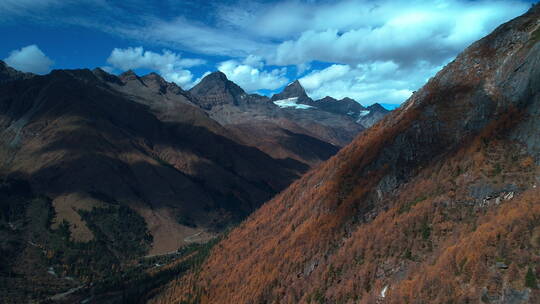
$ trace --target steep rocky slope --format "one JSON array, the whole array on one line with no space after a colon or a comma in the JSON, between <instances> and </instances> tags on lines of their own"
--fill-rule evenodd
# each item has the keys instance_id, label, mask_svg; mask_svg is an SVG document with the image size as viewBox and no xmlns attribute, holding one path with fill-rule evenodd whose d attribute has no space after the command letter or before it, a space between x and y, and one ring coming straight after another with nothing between
<instances>
[{"instance_id":1,"label":"steep rocky slope","mask_svg":"<svg viewBox=\"0 0 540 304\"><path fill-rule=\"evenodd\" d=\"M540 187L540 134L540 6L536 5L526 14L498 27L493 33L470 46L418 91L400 108L360 135L350 144L316 170L310 172L253 214L216 246L201 270L180 278L153 300L157 303L186 302L217 303L540 303L538 280L540 273Z\"/></svg>"},{"instance_id":2,"label":"steep rocky slope","mask_svg":"<svg viewBox=\"0 0 540 304\"><path fill-rule=\"evenodd\" d=\"M390 111L386 109L379 104L377 103L376 103L369 106L363 111L359 113L356 117L357 117L357 122L359 123L366 128L368 128L372 126L387 115Z\"/></svg>"}]
</instances>

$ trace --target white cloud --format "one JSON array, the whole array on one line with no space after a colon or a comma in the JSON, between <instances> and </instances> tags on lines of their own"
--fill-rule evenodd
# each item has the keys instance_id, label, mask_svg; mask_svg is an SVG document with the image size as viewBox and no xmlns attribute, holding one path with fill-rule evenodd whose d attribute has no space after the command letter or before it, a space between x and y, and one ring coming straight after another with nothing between
<instances>
[{"instance_id":1,"label":"white cloud","mask_svg":"<svg viewBox=\"0 0 540 304\"><path fill-rule=\"evenodd\" d=\"M193 76L191 72L184 68L188 68L207 63L202 59L183 58L179 55L168 50L164 50L162 54L157 53L150 51L144 51L143 47L130 47L125 49L115 48L111 53L107 61L112 66L119 69L124 70L144 68L157 71L168 81L174 82L185 88L191 87L193 84L192 80Z\"/></svg>"},{"instance_id":2,"label":"white cloud","mask_svg":"<svg viewBox=\"0 0 540 304\"><path fill-rule=\"evenodd\" d=\"M58 5L62 1L58 0L44 0L40 1L32 0L4 0L0 2L0 14L4 17L9 17L9 15L23 15L35 11Z\"/></svg>"},{"instance_id":3,"label":"white cloud","mask_svg":"<svg viewBox=\"0 0 540 304\"><path fill-rule=\"evenodd\" d=\"M336 79L339 79L347 75L350 71L350 67L347 65L339 65L335 64L323 70L319 71L315 71L306 76L301 79L301 84L307 91L311 91L321 87L323 84Z\"/></svg>"},{"instance_id":4,"label":"white cloud","mask_svg":"<svg viewBox=\"0 0 540 304\"><path fill-rule=\"evenodd\" d=\"M376 102L383 103L399 104L405 100L430 77L434 75L441 67L432 67L428 62L422 62L410 67L401 67L393 61L385 61L366 64L360 64L356 66L344 65L332 65L322 70L316 70L301 78L300 81L311 98L318 99L328 96L331 96L338 99L346 97L352 98L364 105L369 105Z\"/></svg>"},{"instance_id":5,"label":"white cloud","mask_svg":"<svg viewBox=\"0 0 540 304\"><path fill-rule=\"evenodd\" d=\"M192 21L188 20L182 16L173 20L163 20L152 18L143 26L132 27L123 25L114 30L122 35L156 44L169 46L206 54L241 57L253 54L263 53L264 51L275 47L276 43L269 43L252 37L241 31L228 29L219 29Z\"/></svg>"},{"instance_id":6,"label":"white cloud","mask_svg":"<svg viewBox=\"0 0 540 304\"><path fill-rule=\"evenodd\" d=\"M226 75L228 79L234 82L248 92L254 92L263 89L274 90L279 88L288 83L289 81L286 77L287 68L278 68L268 71L264 70L264 64L259 57L253 56L249 56L241 63L235 60L230 60L222 62L218 65L218 69Z\"/></svg>"},{"instance_id":7,"label":"white cloud","mask_svg":"<svg viewBox=\"0 0 540 304\"><path fill-rule=\"evenodd\" d=\"M301 25L293 27L297 30L306 27L297 38L282 42L277 48L275 54L269 57L270 63L281 65L299 64L316 60L328 62L352 64L390 60L404 64L413 64L419 60L428 61L437 65L447 58L456 54L470 44L488 33L501 23L526 11L530 4L520 1L454 1L416 1L412 3L401 1L381 1L375 6L373 2L363 1L344 1L326 10L317 9L307 19L302 12L290 10L289 16L294 14L298 18L303 17L305 22ZM280 20L269 19L265 25L266 29L281 26ZM322 18L329 14L340 17ZM279 13L286 14L285 10Z\"/></svg>"},{"instance_id":8,"label":"white cloud","mask_svg":"<svg viewBox=\"0 0 540 304\"><path fill-rule=\"evenodd\" d=\"M49 72L50 68L54 62L49 58L35 45L31 45L15 50L11 51L9 56L3 60L8 64L8 65L18 70L25 72L29 72L39 74L44 74Z\"/></svg>"},{"instance_id":9,"label":"white cloud","mask_svg":"<svg viewBox=\"0 0 540 304\"><path fill-rule=\"evenodd\" d=\"M162 54L157 53L150 51L144 51L143 47L131 47L124 49L116 48L112 51L110 56L106 61L118 68L125 70L139 68L145 68L159 70L164 69L187 68L204 64L206 61L199 59L181 58L180 55L168 50L164 50Z\"/></svg>"}]
</instances>

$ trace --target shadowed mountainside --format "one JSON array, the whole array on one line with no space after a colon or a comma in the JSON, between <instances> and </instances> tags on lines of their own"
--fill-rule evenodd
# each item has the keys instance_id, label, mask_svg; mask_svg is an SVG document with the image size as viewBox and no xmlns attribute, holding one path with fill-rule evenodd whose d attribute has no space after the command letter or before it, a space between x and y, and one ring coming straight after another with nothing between
<instances>
[{"instance_id":1,"label":"shadowed mountainside","mask_svg":"<svg viewBox=\"0 0 540 304\"><path fill-rule=\"evenodd\" d=\"M55 204L66 204L66 211L85 200L109 201L128 205L139 211L149 224L157 244L160 240L159 229L168 221L183 218L192 225L207 227L219 226L248 214L295 178L298 172L307 169L304 165L293 161L273 159L256 149L244 146L196 124L159 120L146 106L132 101L109 87L88 70L59 71L46 76L37 76L29 80L13 81L1 86L0 108L2 175L29 180L36 192L52 197ZM204 114L195 110L201 125L219 126ZM73 232L81 232L83 240L92 238L82 223ZM159 250L175 250L179 244L171 244ZM70 215L59 214L60 220ZM75 212L69 211L73 217L78 218ZM163 231L166 238L171 231Z\"/></svg>"}]
</instances>

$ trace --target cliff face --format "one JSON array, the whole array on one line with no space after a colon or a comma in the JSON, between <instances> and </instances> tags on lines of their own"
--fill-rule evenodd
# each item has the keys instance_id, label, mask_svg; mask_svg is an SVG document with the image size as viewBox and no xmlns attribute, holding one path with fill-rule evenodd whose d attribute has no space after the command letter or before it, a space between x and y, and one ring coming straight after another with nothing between
<instances>
[{"instance_id":1,"label":"cliff face","mask_svg":"<svg viewBox=\"0 0 540 304\"><path fill-rule=\"evenodd\" d=\"M216 247L200 272L184 277L173 283L155 302L167 303L197 296L204 303L459 303L471 302L498 303L536 303L540 301L537 278L540 273L540 217L539 192L540 136L538 131L540 116L540 10L538 4L524 15L500 26L493 33L473 44L442 70L398 109L360 135L349 145L314 171L310 172L253 214Z\"/></svg>"}]
</instances>

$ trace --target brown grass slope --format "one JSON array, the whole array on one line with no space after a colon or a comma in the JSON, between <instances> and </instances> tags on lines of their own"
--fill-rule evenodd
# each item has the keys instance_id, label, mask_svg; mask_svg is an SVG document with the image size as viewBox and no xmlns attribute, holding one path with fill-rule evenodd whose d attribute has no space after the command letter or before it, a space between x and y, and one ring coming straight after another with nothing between
<instances>
[{"instance_id":1,"label":"brown grass slope","mask_svg":"<svg viewBox=\"0 0 540 304\"><path fill-rule=\"evenodd\" d=\"M540 160L540 28L540 8L538 4L524 15L500 26L493 33L470 46L409 99L402 107L365 132L316 170L310 172L253 214L218 245L200 271L178 279L154 299L154 303L176 303L182 300L205 303L518 303L539 303L540 299L537 283L540 266L540 213L538 165Z\"/></svg>"}]
</instances>

